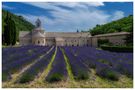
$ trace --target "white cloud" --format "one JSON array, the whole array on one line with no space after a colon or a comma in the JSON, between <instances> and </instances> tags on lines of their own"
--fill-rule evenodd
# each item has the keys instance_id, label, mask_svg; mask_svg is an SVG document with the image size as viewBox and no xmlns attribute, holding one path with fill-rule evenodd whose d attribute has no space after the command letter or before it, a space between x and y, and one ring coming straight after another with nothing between
<instances>
[{"instance_id":1,"label":"white cloud","mask_svg":"<svg viewBox=\"0 0 135 90\"><path fill-rule=\"evenodd\" d=\"M37 3L33 2L28 2L25 4L29 4L40 8L47 9L52 9L58 11L67 11L64 9L57 6L59 5L64 6L72 8L78 7L82 8L86 8L85 9L89 7L87 6L91 6L95 7L100 6L104 6L104 3L102 2L56 2L54 3L50 2L52 3L42 2L35 2Z\"/></svg>"},{"instance_id":2,"label":"white cloud","mask_svg":"<svg viewBox=\"0 0 135 90\"><path fill-rule=\"evenodd\" d=\"M12 7L6 5L2 5L2 8L9 9L14 9L16 8Z\"/></svg>"},{"instance_id":3,"label":"white cloud","mask_svg":"<svg viewBox=\"0 0 135 90\"><path fill-rule=\"evenodd\" d=\"M120 11L115 11L117 12L114 12L112 19L112 21L120 19L124 17L124 12Z\"/></svg>"},{"instance_id":4,"label":"white cloud","mask_svg":"<svg viewBox=\"0 0 135 90\"><path fill-rule=\"evenodd\" d=\"M100 6L104 6L104 3L102 2L89 2L91 3L86 3L90 6L97 6L95 7Z\"/></svg>"},{"instance_id":5,"label":"white cloud","mask_svg":"<svg viewBox=\"0 0 135 90\"><path fill-rule=\"evenodd\" d=\"M124 17L124 12L120 11L117 11L112 15L107 14L106 12L102 10L98 10L97 8L87 8L88 5L100 6L105 5L102 3L28 3L30 4L41 8L48 9L52 9L55 11L50 11L52 17L53 15L54 19L48 18L47 16L43 15L38 16L26 14L18 14L24 16L26 19L34 24L37 18L40 18L42 25L45 30L49 32L51 31L55 32L57 31L62 32L60 31L67 32L75 32L77 29L82 30L87 30L94 27L98 24L104 24L113 20L116 20L121 18ZM76 9L74 10L66 10L62 8L56 6L58 5L64 5L69 7L73 7Z\"/></svg>"},{"instance_id":6,"label":"white cloud","mask_svg":"<svg viewBox=\"0 0 135 90\"><path fill-rule=\"evenodd\" d=\"M25 15L21 15L23 16L29 21L33 23L34 24L36 19L39 18L40 18L40 21L41 19L43 25L42 25L45 29L47 31L62 31L69 32L73 31L73 32L77 30L77 29L82 30L88 30L88 29L93 27L97 24L103 24L108 22L108 19L110 16L101 11L97 10L90 11L86 10L85 11L83 10L79 10L75 11L66 11L68 12L60 11L54 11L50 13L53 15L54 15L55 19L51 19L46 16L41 16Z\"/></svg>"},{"instance_id":7,"label":"white cloud","mask_svg":"<svg viewBox=\"0 0 135 90\"><path fill-rule=\"evenodd\" d=\"M77 29L82 30L88 30L88 29L93 27L97 24L102 24L107 22L109 17L110 16L106 14L102 11L98 10L94 8L88 9L88 7L93 7L102 6L105 4L101 2L71 2L73 3L68 2L64 2L50 3L44 2L46 3L41 2L35 3L30 2L25 4L29 4L40 8L47 9L52 9L55 11L50 11L51 15L51 16L55 17L55 19L51 19L46 16L40 16L28 15L24 15L23 13L22 17L23 15L26 19L34 24L35 20L39 17L41 20L43 24L43 27L48 31L64 31L68 32L72 31L76 31ZM69 7L74 9L76 10L69 10L62 8L58 7L59 5Z\"/></svg>"},{"instance_id":8,"label":"white cloud","mask_svg":"<svg viewBox=\"0 0 135 90\"><path fill-rule=\"evenodd\" d=\"M29 4L43 9L52 9L58 11L67 11L63 9L54 5L52 4L54 3L41 2L35 2L37 3L34 2L30 2L25 4Z\"/></svg>"},{"instance_id":9,"label":"white cloud","mask_svg":"<svg viewBox=\"0 0 135 90\"><path fill-rule=\"evenodd\" d=\"M97 6L95 7L100 6L104 6L104 3L102 2L67 2L69 3L65 2L60 2L58 3L53 3L56 5L60 5L70 7L81 7L86 5L89 6Z\"/></svg>"}]
</instances>

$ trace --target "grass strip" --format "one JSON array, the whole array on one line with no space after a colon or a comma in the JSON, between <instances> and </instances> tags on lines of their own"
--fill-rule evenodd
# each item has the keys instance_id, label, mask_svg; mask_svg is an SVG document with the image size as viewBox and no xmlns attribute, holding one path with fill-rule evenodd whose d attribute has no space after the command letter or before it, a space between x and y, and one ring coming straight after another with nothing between
<instances>
[{"instance_id":1,"label":"grass strip","mask_svg":"<svg viewBox=\"0 0 135 90\"><path fill-rule=\"evenodd\" d=\"M69 63L69 61L64 51L65 50L61 48L62 52L64 56L64 59L66 63L66 66L68 74L71 80L74 81L74 76L73 76L71 67Z\"/></svg>"},{"instance_id":2,"label":"grass strip","mask_svg":"<svg viewBox=\"0 0 135 90\"><path fill-rule=\"evenodd\" d=\"M41 75L38 80L39 82L43 82L45 77L47 76L52 67L52 64L55 58L57 51L57 46L54 53L54 54L51 59L51 60L47 67Z\"/></svg>"}]
</instances>

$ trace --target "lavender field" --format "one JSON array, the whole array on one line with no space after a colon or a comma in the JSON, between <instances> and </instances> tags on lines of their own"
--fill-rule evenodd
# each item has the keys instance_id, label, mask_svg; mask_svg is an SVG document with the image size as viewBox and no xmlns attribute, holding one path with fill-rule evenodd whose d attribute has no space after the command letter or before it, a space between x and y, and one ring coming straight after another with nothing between
<instances>
[{"instance_id":1,"label":"lavender field","mask_svg":"<svg viewBox=\"0 0 135 90\"><path fill-rule=\"evenodd\" d=\"M2 48L2 87L24 87L35 88L33 87L42 88L50 88L54 87L58 88L62 87L69 88L81 88L79 87L86 88L110 88L114 87L119 88L132 88L133 86L133 53L120 53L112 52L101 50L91 47L76 47L66 46L62 47L50 46L23 46L19 47L10 47Z\"/></svg>"}]
</instances>

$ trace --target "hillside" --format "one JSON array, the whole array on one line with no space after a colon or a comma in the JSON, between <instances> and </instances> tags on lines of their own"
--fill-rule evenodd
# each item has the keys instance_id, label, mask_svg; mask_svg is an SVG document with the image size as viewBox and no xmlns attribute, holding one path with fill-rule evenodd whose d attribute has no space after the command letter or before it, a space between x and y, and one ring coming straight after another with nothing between
<instances>
[{"instance_id":1,"label":"hillside","mask_svg":"<svg viewBox=\"0 0 135 90\"><path fill-rule=\"evenodd\" d=\"M19 35L19 31L31 31L34 27L34 25L27 21L21 16L18 16L5 10L2 10L2 32L3 34L4 30L5 21L4 21L6 17L7 13L9 13L15 22L17 32L17 36ZM19 37L17 37L17 38L18 38Z\"/></svg>"},{"instance_id":2,"label":"hillside","mask_svg":"<svg viewBox=\"0 0 135 90\"><path fill-rule=\"evenodd\" d=\"M121 31L126 32L132 32L133 30L133 16L131 15L127 16L129 17L125 17L121 19L114 21L111 22L103 25L96 25L96 27L93 27L95 28L89 30L92 35L104 34L108 33L119 32L123 32Z\"/></svg>"}]
</instances>

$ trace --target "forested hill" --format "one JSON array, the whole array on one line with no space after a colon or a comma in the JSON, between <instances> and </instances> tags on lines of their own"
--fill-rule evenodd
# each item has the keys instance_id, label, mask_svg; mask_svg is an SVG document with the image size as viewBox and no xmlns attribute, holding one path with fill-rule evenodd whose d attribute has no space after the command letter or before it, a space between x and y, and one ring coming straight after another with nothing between
<instances>
[{"instance_id":1,"label":"forested hill","mask_svg":"<svg viewBox=\"0 0 135 90\"><path fill-rule=\"evenodd\" d=\"M121 19L114 21L111 22L103 25L96 25L96 27L93 27L95 28L89 30L92 35L104 34L108 33L119 32L133 32L133 15L129 15L128 17L125 17Z\"/></svg>"},{"instance_id":2,"label":"forested hill","mask_svg":"<svg viewBox=\"0 0 135 90\"><path fill-rule=\"evenodd\" d=\"M15 22L15 24L17 32L20 31L31 31L34 27L34 25L27 21L21 16L18 16L5 10L2 10L2 32L4 32L4 29L5 21L4 21L7 15L7 13L9 13Z\"/></svg>"}]
</instances>

